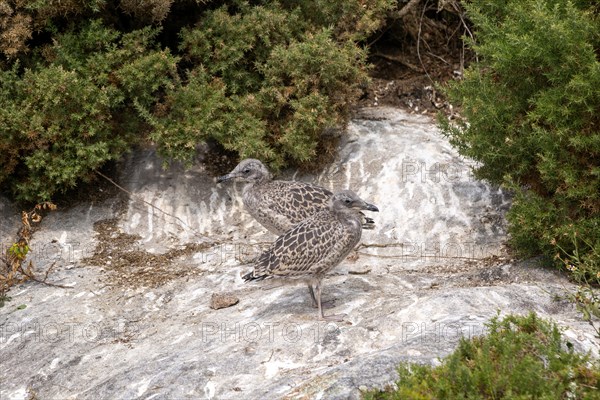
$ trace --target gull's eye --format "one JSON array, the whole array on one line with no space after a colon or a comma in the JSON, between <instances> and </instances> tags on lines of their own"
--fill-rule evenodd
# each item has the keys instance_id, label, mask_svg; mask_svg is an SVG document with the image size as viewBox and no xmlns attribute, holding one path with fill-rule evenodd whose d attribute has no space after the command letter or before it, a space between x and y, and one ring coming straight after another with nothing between
<instances>
[{"instance_id":1,"label":"gull's eye","mask_svg":"<svg viewBox=\"0 0 600 400\"><path fill-rule=\"evenodd\" d=\"M344 202L346 204L350 204L351 202L351 200L349 199L345 199Z\"/></svg>"},{"instance_id":2,"label":"gull's eye","mask_svg":"<svg viewBox=\"0 0 600 400\"><path fill-rule=\"evenodd\" d=\"M242 171L245 175L246 174L250 173L250 170L251 169L247 168Z\"/></svg>"}]
</instances>

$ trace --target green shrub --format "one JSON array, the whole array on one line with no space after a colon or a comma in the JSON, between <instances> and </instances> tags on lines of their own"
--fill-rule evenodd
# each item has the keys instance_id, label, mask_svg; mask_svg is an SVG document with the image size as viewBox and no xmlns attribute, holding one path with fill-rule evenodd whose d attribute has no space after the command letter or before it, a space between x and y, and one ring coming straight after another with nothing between
<instances>
[{"instance_id":1,"label":"green shrub","mask_svg":"<svg viewBox=\"0 0 600 400\"><path fill-rule=\"evenodd\" d=\"M157 32L146 28L123 35L102 25L99 21L90 21L80 29L57 37L55 43L41 51L42 59L32 68L26 68L20 75L18 63L9 71L3 72L0 115L0 148L3 156L0 162L1 175L11 192L23 200L32 201L49 198L57 192L73 187L108 160L117 159L140 139L139 132L143 127L143 120L126 111L135 103L149 105L158 91L170 87L176 74L176 59L166 51L153 49L151 43ZM128 119L118 118L127 113Z\"/></svg>"},{"instance_id":2,"label":"green shrub","mask_svg":"<svg viewBox=\"0 0 600 400\"><path fill-rule=\"evenodd\" d=\"M452 102L460 106L465 120L455 123L442 120L442 128L461 153L483 163L475 172L480 177L506 186L515 191L515 202L508 215L513 246L521 255L544 254L574 272L577 278L600 283L600 94L600 63L598 56L600 49L600 22L597 3L583 1L576 3L565 0L538 0L525 2L513 0L472 0L464 4L475 27L476 37L472 45L480 60L464 73L464 79L450 84L447 92Z\"/></svg>"},{"instance_id":3,"label":"green shrub","mask_svg":"<svg viewBox=\"0 0 600 400\"><path fill-rule=\"evenodd\" d=\"M277 138L276 144L281 147L283 154L300 161L307 161L314 157L319 136L324 127L335 127L345 122L350 104L358 95L357 86L368 79L365 72L366 60L366 52L349 42L339 44L333 39L331 30L323 30L313 34L309 34L287 45L274 48L271 57L261 69L265 76L265 85L259 94L266 110L278 116L280 123L277 130L274 126Z\"/></svg>"},{"instance_id":4,"label":"green shrub","mask_svg":"<svg viewBox=\"0 0 600 400\"><path fill-rule=\"evenodd\" d=\"M0 50L4 55L0 63L0 184L20 200L35 201L48 199L88 178L107 161L116 159L140 142L153 141L167 162L173 159L192 162L198 143L213 140L244 157L258 157L277 167L289 164L302 164L315 158L327 128L338 127L346 121L349 107L367 77L366 50L359 43L381 25L388 11L396 5L392 0L362 1L265 1L258 4L235 0L224 2L191 2L182 0L122 1L119 7L103 0L64 2L37 0L33 2L5 2L0 5L0 28L6 28Z\"/></svg>"},{"instance_id":5,"label":"green shrub","mask_svg":"<svg viewBox=\"0 0 600 400\"><path fill-rule=\"evenodd\" d=\"M275 154L265 141L266 132L265 123L252 112L254 101L251 95L244 96L226 95L226 87L220 79L212 77L201 68L188 73L187 84L169 92L164 102L159 105L153 114L147 111L142 111L154 129L149 136L158 144L161 153L168 159L177 159L190 162L195 154L197 144L213 137L227 149L238 151L242 157L257 156L263 159L273 158Z\"/></svg>"},{"instance_id":6,"label":"green shrub","mask_svg":"<svg viewBox=\"0 0 600 400\"><path fill-rule=\"evenodd\" d=\"M170 158L190 161L194 154L194 144L211 138L215 139L227 149L235 151L242 157L254 157L269 161L271 166L278 167L289 163L298 164L314 159L324 130L345 124L348 113L349 105L358 95L358 87L367 80L366 51L344 34L335 35L336 27L332 20L314 21L314 17L323 13L341 18L348 17L354 8L323 8L316 14L307 5L311 2L299 2L294 6L273 2L266 6L251 6L241 3L235 7L225 6L206 12L196 27L183 29L180 49L184 58L196 66L189 71L189 80L167 95L159 113L146 112L148 120L155 130L152 137L159 145L161 152ZM378 26L385 10L392 6L389 2L381 1L351 17L367 20L361 26L344 24L344 29L351 29L355 35L352 39L363 37ZM330 30L322 28L320 23L333 26Z\"/></svg>"},{"instance_id":7,"label":"green shrub","mask_svg":"<svg viewBox=\"0 0 600 400\"><path fill-rule=\"evenodd\" d=\"M487 323L487 335L470 339L462 338L456 350L441 361L441 365L434 367L416 364L401 364L398 369L399 377L395 391L369 393L365 397L369 399L562 399L600 399L600 364L596 361L592 362L589 357L575 353L571 344L562 340L559 329L555 324L542 320L533 313L527 316L508 316L500 320L496 317Z\"/></svg>"}]
</instances>

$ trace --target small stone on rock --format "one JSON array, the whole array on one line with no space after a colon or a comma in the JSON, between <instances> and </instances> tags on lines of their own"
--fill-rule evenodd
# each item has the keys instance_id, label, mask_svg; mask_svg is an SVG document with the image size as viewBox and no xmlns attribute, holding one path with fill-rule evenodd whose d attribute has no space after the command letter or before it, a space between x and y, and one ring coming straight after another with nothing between
<instances>
[{"instance_id":1,"label":"small stone on rock","mask_svg":"<svg viewBox=\"0 0 600 400\"><path fill-rule=\"evenodd\" d=\"M348 273L352 275L365 275L370 273L371 272L371 268L363 266L356 266L358 267L354 267L350 270L348 270Z\"/></svg>"},{"instance_id":2,"label":"small stone on rock","mask_svg":"<svg viewBox=\"0 0 600 400\"><path fill-rule=\"evenodd\" d=\"M227 293L213 293L211 297L210 308L217 310L218 309L230 307L238 303L240 299L231 294Z\"/></svg>"}]
</instances>

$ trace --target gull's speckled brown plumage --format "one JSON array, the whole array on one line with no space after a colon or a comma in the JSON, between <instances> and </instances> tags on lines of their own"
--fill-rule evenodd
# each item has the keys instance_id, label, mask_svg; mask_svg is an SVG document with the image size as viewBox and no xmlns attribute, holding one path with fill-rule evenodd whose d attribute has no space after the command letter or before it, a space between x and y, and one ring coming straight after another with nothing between
<instances>
[{"instance_id":1,"label":"gull's speckled brown plumage","mask_svg":"<svg viewBox=\"0 0 600 400\"><path fill-rule=\"evenodd\" d=\"M324 317L321 302L321 282L325 274L340 263L358 243L361 237L362 227L360 210L378 211L376 207L363 201L352 191L347 190L335 194L328 200L328 208L310 216L282 235L271 245L269 249L260 255L254 263L254 270L243 277L246 281L268 279L266 278L300 279L308 281L310 293L313 301L319 309L319 317L323 319L338 319L338 316Z\"/></svg>"},{"instance_id":2,"label":"gull's speckled brown plumage","mask_svg":"<svg viewBox=\"0 0 600 400\"><path fill-rule=\"evenodd\" d=\"M329 201L333 193L325 188L308 183L295 181L274 181L269 171L258 159L245 159L238 164L231 173L218 178L218 182L234 179L247 183L243 188L242 197L245 208L258 222L274 234L281 235L308 217L320 211L327 210ZM373 220L361 214L362 224L365 229L371 229L374 225Z\"/></svg>"}]
</instances>

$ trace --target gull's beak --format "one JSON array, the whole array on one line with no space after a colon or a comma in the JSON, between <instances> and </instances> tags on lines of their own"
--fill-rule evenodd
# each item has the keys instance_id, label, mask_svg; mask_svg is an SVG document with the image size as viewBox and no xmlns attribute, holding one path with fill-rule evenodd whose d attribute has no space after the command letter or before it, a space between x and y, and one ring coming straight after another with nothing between
<instances>
[{"instance_id":1,"label":"gull's beak","mask_svg":"<svg viewBox=\"0 0 600 400\"><path fill-rule=\"evenodd\" d=\"M366 202L364 207L362 208L369 211L379 212L379 209L374 205L367 203Z\"/></svg>"},{"instance_id":2,"label":"gull's beak","mask_svg":"<svg viewBox=\"0 0 600 400\"><path fill-rule=\"evenodd\" d=\"M234 178L236 176L231 173L230 174L224 175L217 178L216 181L218 183L224 182Z\"/></svg>"}]
</instances>

